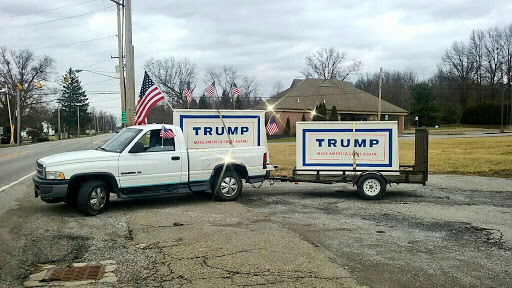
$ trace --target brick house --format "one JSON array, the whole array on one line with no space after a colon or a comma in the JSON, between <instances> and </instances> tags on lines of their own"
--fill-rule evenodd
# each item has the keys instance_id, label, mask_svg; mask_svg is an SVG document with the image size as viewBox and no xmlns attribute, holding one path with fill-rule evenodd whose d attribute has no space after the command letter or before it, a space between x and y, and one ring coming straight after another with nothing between
<instances>
[{"instance_id":1,"label":"brick house","mask_svg":"<svg viewBox=\"0 0 512 288\"><path fill-rule=\"evenodd\" d=\"M290 87L273 97L267 101L268 105L272 105L272 107L279 130L275 135L280 135L283 133L287 119L290 119L291 129L290 134L295 135L295 123L301 121L303 114L308 122L312 116L311 111L321 102L325 103L328 117L333 105L337 108L338 114L340 121L360 121L377 120L378 114L378 97L356 88L352 83L333 79L308 79L294 79ZM381 109L381 120L398 121L399 133L403 133L404 127L404 118L409 112L382 99ZM271 112L267 112L267 121L269 116Z\"/></svg>"}]
</instances>

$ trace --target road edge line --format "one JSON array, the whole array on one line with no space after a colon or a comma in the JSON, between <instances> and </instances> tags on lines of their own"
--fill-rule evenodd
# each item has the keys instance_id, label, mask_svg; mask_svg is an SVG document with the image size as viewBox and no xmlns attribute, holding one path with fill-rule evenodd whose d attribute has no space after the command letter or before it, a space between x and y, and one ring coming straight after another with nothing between
<instances>
[{"instance_id":1,"label":"road edge line","mask_svg":"<svg viewBox=\"0 0 512 288\"><path fill-rule=\"evenodd\" d=\"M1 192L10 187L17 184L22 181L31 176L35 174L35 171L31 173L11 183L1 188L0 187L0 192Z\"/></svg>"}]
</instances>

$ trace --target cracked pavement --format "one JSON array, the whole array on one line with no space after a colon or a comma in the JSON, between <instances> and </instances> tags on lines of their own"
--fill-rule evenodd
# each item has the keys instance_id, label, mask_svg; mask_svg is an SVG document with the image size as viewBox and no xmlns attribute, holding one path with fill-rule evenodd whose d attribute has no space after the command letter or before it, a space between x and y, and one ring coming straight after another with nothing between
<instances>
[{"instance_id":1,"label":"cracked pavement","mask_svg":"<svg viewBox=\"0 0 512 288\"><path fill-rule=\"evenodd\" d=\"M0 194L5 210L0 217L0 287L18 287L41 265L62 266L77 262L93 263L108 260L116 261L117 283L96 283L94 287L213 287L258 286L293 287L470 287L475 286L512 287L512 203L511 180L479 177L433 175L426 187L411 185L392 186L384 201L364 201L359 199L355 190L350 186L281 183L256 189L246 185L238 202L218 202L212 200L211 194L196 195L190 194L131 201L113 200L107 213L93 217L85 217L64 204L48 204L33 198L31 181L27 179Z\"/></svg>"}]
</instances>

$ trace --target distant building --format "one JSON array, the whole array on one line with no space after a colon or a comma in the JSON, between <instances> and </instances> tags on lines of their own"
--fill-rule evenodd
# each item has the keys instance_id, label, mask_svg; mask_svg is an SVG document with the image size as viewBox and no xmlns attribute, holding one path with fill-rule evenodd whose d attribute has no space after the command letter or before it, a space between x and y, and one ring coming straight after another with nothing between
<instances>
[{"instance_id":1,"label":"distant building","mask_svg":"<svg viewBox=\"0 0 512 288\"><path fill-rule=\"evenodd\" d=\"M294 79L290 87L268 100L268 104L273 105L273 110L276 116L276 122L279 128L278 134L282 134L288 117L290 119L291 127L291 135L296 133L295 123L301 121L303 114L308 122L313 115L309 112L315 109L316 105L323 102L327 108L327 118L333 105L337 108L339 119L342 121L366 121L377 120L378 114L378 97L356 88L352 83L340 81L335 79ZM409 112L382 99L381 109L381 120L398 121L399 133L403 133L404 127L404 118Z\"/></svg>"}]
</instances>

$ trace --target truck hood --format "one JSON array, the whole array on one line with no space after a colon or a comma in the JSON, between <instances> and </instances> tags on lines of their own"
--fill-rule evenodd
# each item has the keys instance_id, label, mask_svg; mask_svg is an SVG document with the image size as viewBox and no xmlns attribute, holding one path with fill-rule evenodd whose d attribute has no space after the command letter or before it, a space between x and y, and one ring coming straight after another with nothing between
<instances>
[{"instance_id":1,"label":"truck hood","mask_svg":"<svg viewBox=\"0 0 512 288\"><path fill-rule=\"evenodd\" d=\"M69 164L76 163L93 162L106 161L114 161L118 159L119 155L118 153L109 152L98 150L85 150L81 151L76 151L56 154L41 158L37 161L42 164L46 167L57 165Z\"/></svg>"}]
</instances>

